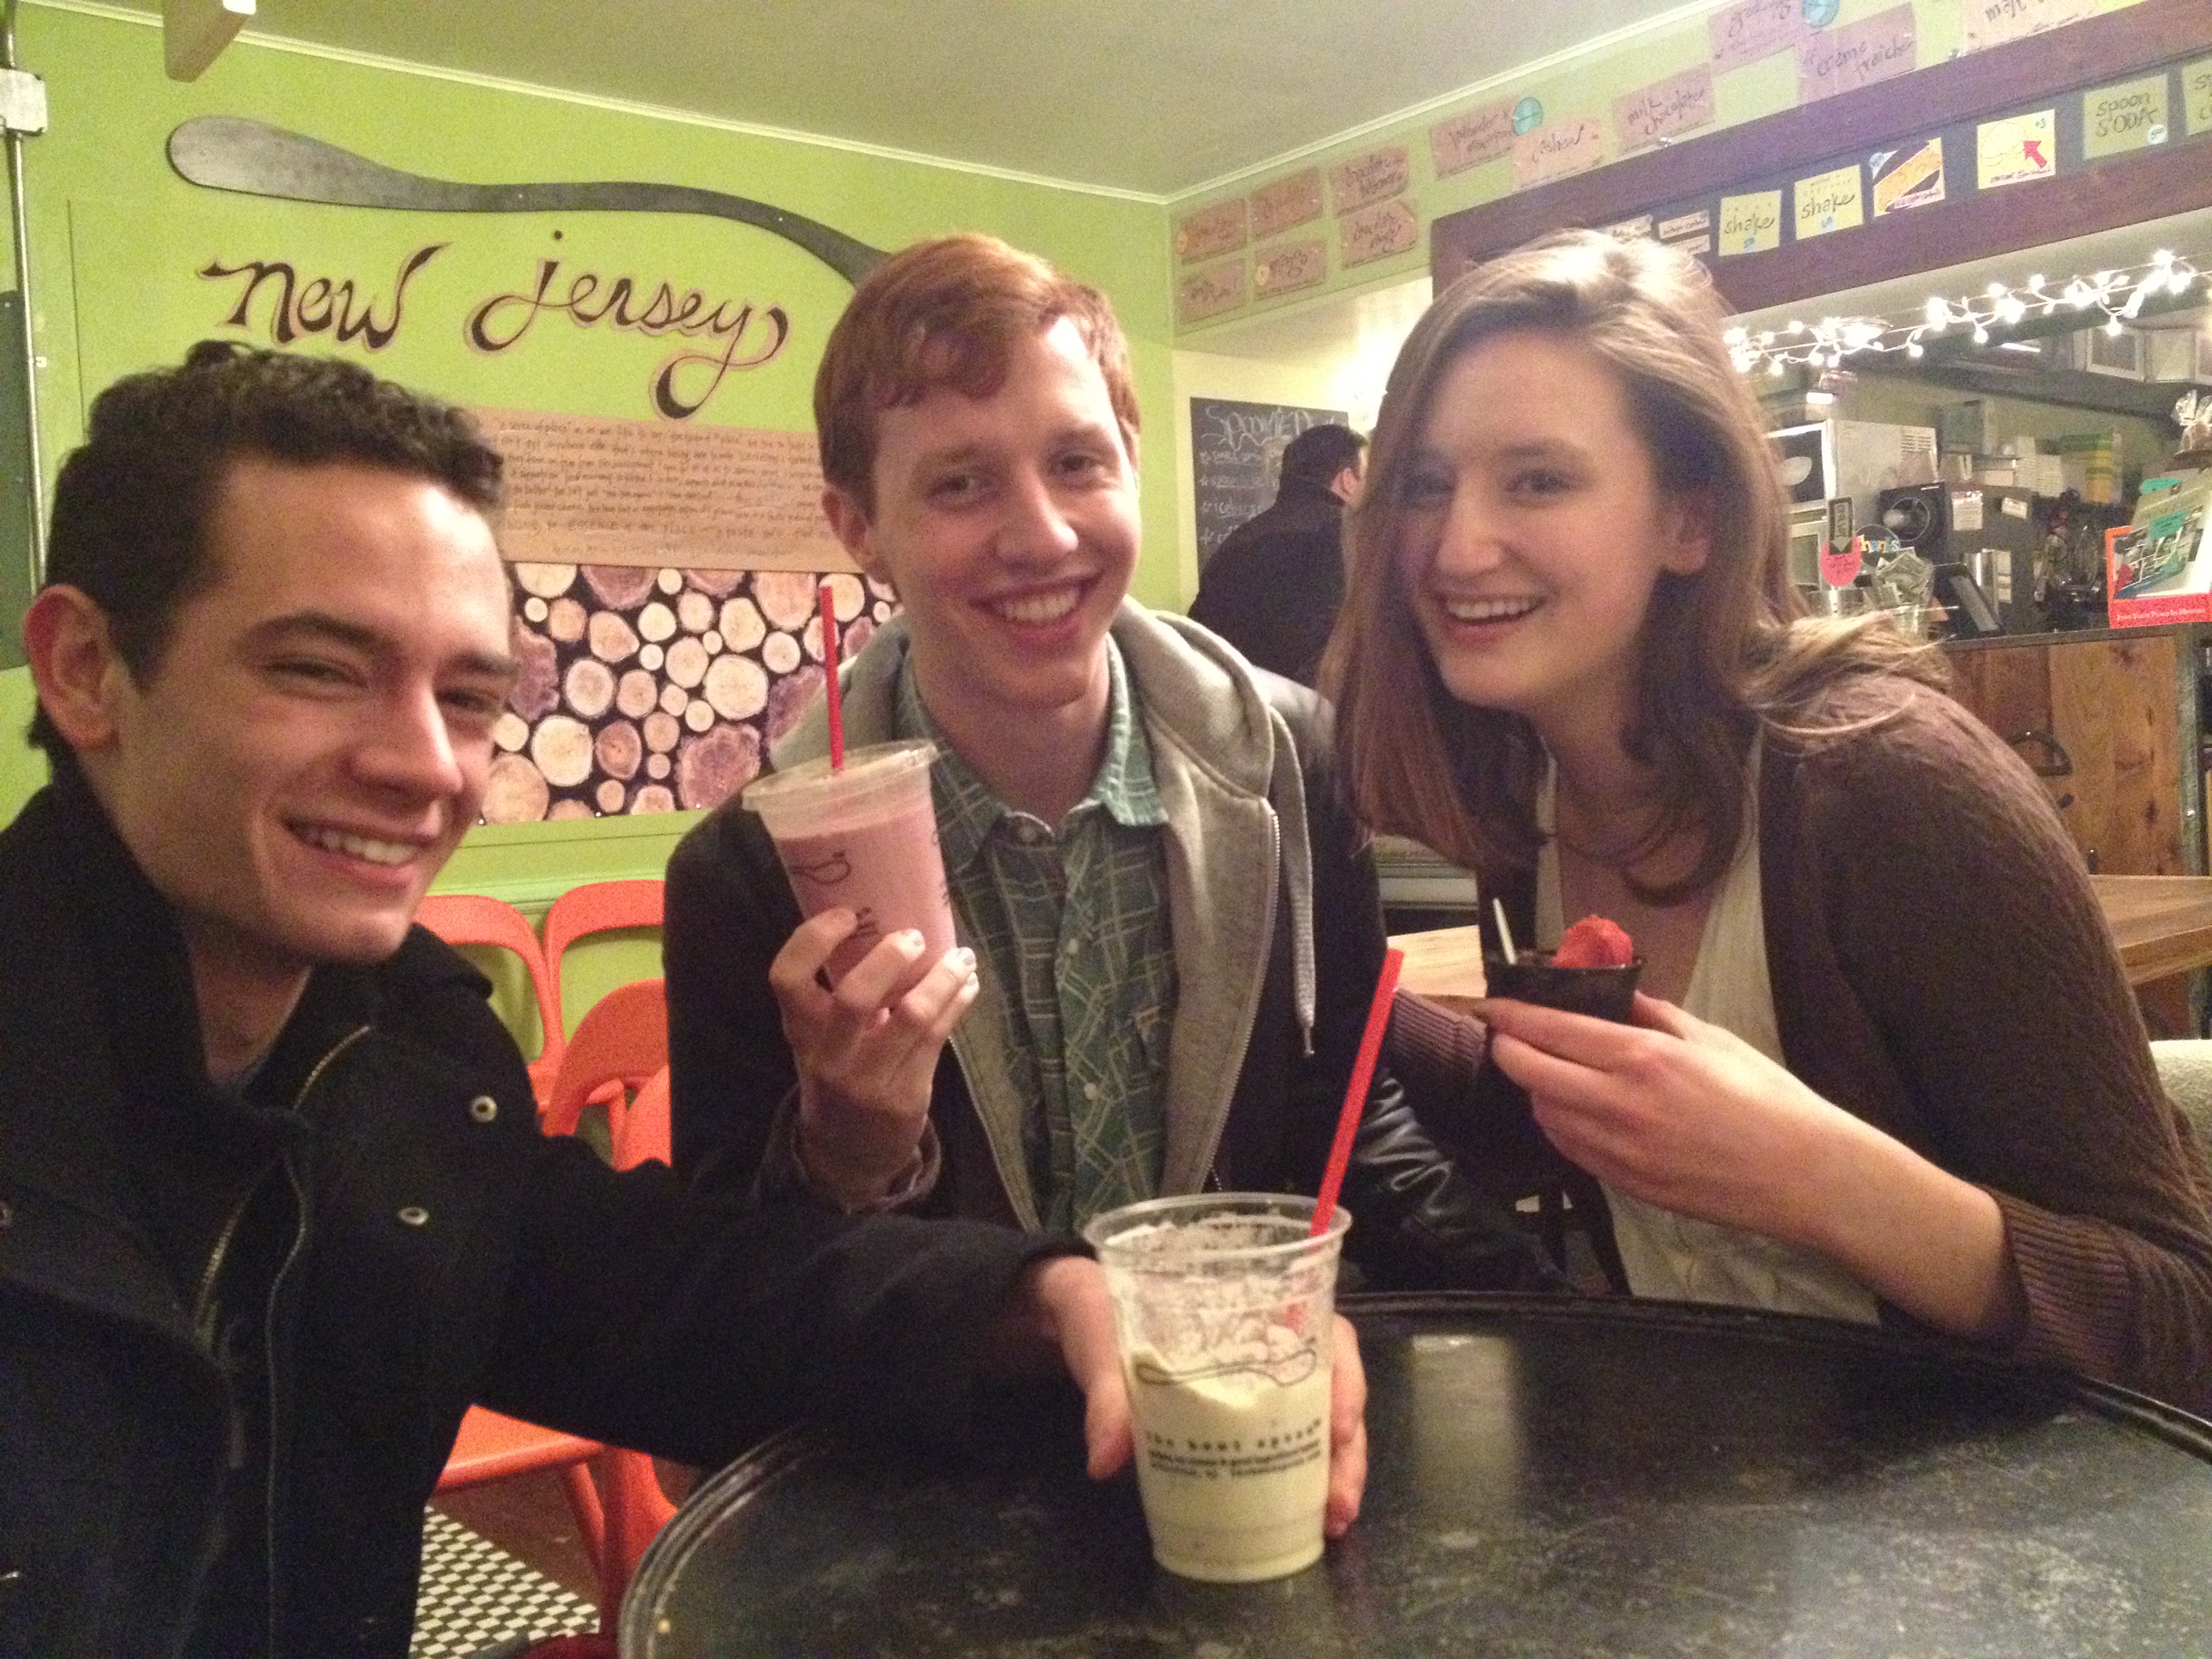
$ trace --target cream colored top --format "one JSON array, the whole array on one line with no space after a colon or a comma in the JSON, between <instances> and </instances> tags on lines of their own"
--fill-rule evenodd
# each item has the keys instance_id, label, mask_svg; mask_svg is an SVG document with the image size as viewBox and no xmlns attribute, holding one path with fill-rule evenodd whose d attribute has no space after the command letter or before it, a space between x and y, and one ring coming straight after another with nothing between
<instances>
[{"instance_id":1,"label":"cream colored top","mask_svg":"<svg viewBox=\"0 0 2212 1659\"><path fill-rule=\"evenodd\" d=\"M1877 1298L1828 1259L1745 1231L1697 1220L1631 1197L1606 1188L1617 1243L1632 1291L1639 1296L1731 1304L1872 1323L1878 1320ZM1763 921L1756 793L1760 748L1755 741L1750 759L1751 780L1737 855L1711 900L1683 1006L1692 1015L1730 1031L1780 1064L1782 1048L1770 981ZM1537 874L1535 927L1541 948L1555 950L1564 931L1559 868L1553 835L1553 775L1548 769L1536 804L1539 826L1544 835Z\"/></svg>"}]
</instances>

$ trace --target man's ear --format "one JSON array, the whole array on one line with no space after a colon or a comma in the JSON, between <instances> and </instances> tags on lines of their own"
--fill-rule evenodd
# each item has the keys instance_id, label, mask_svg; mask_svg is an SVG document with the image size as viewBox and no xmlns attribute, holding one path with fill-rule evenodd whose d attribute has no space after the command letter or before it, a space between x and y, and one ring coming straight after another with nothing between
<instances>
[{"instance_id":1,"label":"man's ear","mask_svg":"<svg viewBox=\"0 0 2212 1659\"><path fill-rule=\"evenodd\" d=\"M822 508L833 532L857 566L865 573L878 574L868 515L857 499L837 485L826 485L822 498Z\"/></svg>"},{"instance_id":2,"label":"man's ear","mask_svg":"<svg viewBox=\"0 0 2212 1659\"><path fill-rule=\"evenodd\" d=\"M1357 464L1341 468L1329 485L1330 491L1342 502L1349 506L1357 504L1363 480L1363 471Z\"/></svg>"},{"instance_id":3,"label":"man's ear","mask_svg":"<svg viewBox=\"0 0 2212 1659\"><path fill-rule=\"evenodd\" d=\"M1662 568L1674 574L1688 576L1704 568L1711 556L1712 536L1712 501L1709 492L1698 489L1672 497L1668 504L1668 520L1663 532L1667 539L1662 562Z\"/></svg>"},{"instance_id":4,"label":"man's ear","mask_svg":"<svg viewBox=\"0 0 2212 1659\"><path fill-rule=\"evenodd\" d=\"M116 648L104 610L80 588L57 583L36 593L23 619L23 636L37 699L52 723L73 749L82 754L112 746L117 733L116 702L131 676Z\"/></svg>"}]
</instances>

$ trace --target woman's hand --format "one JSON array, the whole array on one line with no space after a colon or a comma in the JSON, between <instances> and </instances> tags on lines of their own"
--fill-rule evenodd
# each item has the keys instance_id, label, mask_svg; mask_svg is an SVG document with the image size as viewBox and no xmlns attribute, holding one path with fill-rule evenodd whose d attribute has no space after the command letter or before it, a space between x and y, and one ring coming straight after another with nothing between
<instances>
[{"instance_id":1,"label":"woman's hand","mask_svg":"<svg viewBox=\"0 0 2212 1659\"><path fill-rule=\"evenodd\" d=\"M1492 1054L1502 1069L1529 1093L1536 1121L1563 1154L1611 1187L1678 1212L1809 1246L1818 1229L1809 1224L1822 1154L1860 1124L1732 1033L1659 1000L1638 994L1629 1025L1504 1000L1486 1002L1477 1012L1491 1030Z\"/></svg>"},{"instance_id":2,"label":"woman's hand","mask_svg":"<svg viewBox=\"0 0 2212 1659\"><path fill-rule=\"evenodd\" d=\"M1480 1006L1498 1065L1530 1094L1534 1119L1563 1154L1613 1188L1685 1215L1751 1231L1826 1255L1892 1304L1951 1334L2002 1340L2025 1319L2024 1295L2006 1245L2002 1213L1989 1194L1948 1174L1895 1139L1830 1103L1739 1037L1656 998L1638 994L1629 1026L1499 999Z\"/></svg>"},{"instance_id":3,"label":"woman's hand","mask_svg":"<svg viewBox=\"0 0 2212 1659\"><path fill-rule=\"evenodd\" d=\"M816 976L858 923L852 910L835 908L811 918L796 929L771 965L769 978L799 1078L798 1155L809 1185L849 1208L880 1197L912 1166L927 1117L933 1082L940 1049L980 990L973 953L963 947L947 951L910 989L897 994L921 957L922 936L908 929L881 939L830 991Z\"/></svg>"}]
</instances>

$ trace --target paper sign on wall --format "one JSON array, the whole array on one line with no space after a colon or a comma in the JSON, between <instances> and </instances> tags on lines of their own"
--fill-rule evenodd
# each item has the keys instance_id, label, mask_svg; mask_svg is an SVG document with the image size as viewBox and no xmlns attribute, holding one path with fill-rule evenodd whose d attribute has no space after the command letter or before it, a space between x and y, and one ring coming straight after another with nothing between
<instances>
[{"instance_id":1,"label":"paper sign on wall","mask_svg":"<svg viewBox=\"0 0 2212 1659\"><path fill-rule=\"evenodd\" d=\"M1685 253L1694 256L1711 254L1713 247L1711 212L1705 209L1695 209L1683 213L1659 219L1656 227L1657 240Z\"/></svg>"},{"instance_id":2,"label":"paper sign on wall","mask_svg":"<svg viewBox=\"0 0 2212 1659\"><path fill-rule=\"evenodd\" d=\"M2097 0L1964 0L1961 8L1964 51L1976 52L2097 15Z\"/></svg>"},{"instance_id":3,"label":"paper sign on wall","mask_svg":"<svg viewBox=\"0 0 2212 1659\"><path fill-rule=\"evenodd\" d=\"M1718 71L1732 69L1797 46L1809 33L1801 0L1737 0L1708 19L1712 67Z\"/></svg>"},{"instance_id":4,"label":"paper sign on wall","mask_svg":"<svg viewBox=\"0 0 2212 1659\"><path fill-rule=\"evenodd\" d=\"M1586 115L1534 129L1516 139L1513 157L1516 189L1525 189L1593 168L1605 160L1604 127L1596 115Z\"/></svg>"},{"instance_id":5,"label":"paper sign on wall","mask_svg":"<svg viewBox=\"0 0 2212 1659\"><path fill-rule=\"evenodd\" d=\"M2168 137L2167 76L2162 71L2120 84L2095 89L2082 94L2083 150L2086 157L2096 158L2164 143Z\"/></svg>"},{"instance_id":6,"label":"paper sign on wall","mask_svg":"<svg viewBox=\"0 0 2212 1659\"><path fill-rule=\"evenodd\" d=\"M1985 189L2051 176L2055 171L2056 155L2054 111L2046 110L1980 124L1977 129L1977 171L1978 187Z\"/></svg>"},{"instance_id":7,"label":"paper sign on wall","mask_svg":"<svg viewBox=\"0 0 2212 1659\"><path fill-rule=\"evenodd\" d=\"M1720 205L1719 253L1725 257L1773 249L1779 246L1783 193L1778 190L1723 197Z\"/></svg>"},{"instance_id":8,"label":"paper sign on wall","mask_svg":"<svg viewBox=\"0 0 2212 1659\"><path fill-rule=\"evenodd\" d=\"M1428 131L1435 175L1441 179L1510 153L1516 133L1513 100L1508 99L1474 109L1436 124Z\"/></svg>"},{"instance_id":9,"label":"paper sign on wall","mask_svg":"<svg viewBox=\"0 0 2212 1659\"><path fill-rule=\"evenodd\" d=\"M1713 77L1710 65L1699 64L1688 70L1642 88L1613 101L1615 125L1624 151L1648 147L1663 139L1711 125L1714 118Z\"/></svg>"},{"instance_id":10,"label":"paper sign on wall","mask_svg":"<svg viewBox=\"0 0 2212 1659\"><path fill-rule=\"evenodd\" d=\"M1341 215L1403 193L1409 185L1409 155L1405 146L1393 146L1347 160L1331 167L1329 177L1334 212Z\"/></svg>"},{"instance_id":11,"label":"paper sign on wall","mask_svg":"<svg viewBox=\"0 0 2212 1659\"><path fill-rule=\"evenodd\" d=\"M1263 297L1318 284L1328 274L1324 244L1317 239L1275 247L1255 258L1253 278L1255 290Z\"/></svg>"},{"instance_id":12,"label":"paper sign on wall","mask_svg":"<svg viewBox=\"0 0 2212 1659\"><path fill-rule=\"evenodd\" d=\"M1197 263L1246 245L1247 238L1247 204L1243 197L1213 204L1180 219L1174 233L1174 248L1179 258L1186 264Z\"/></svg>"},{"instance_id":13,"label":"paper sign on wall","mask_svg":"<svg viewBox=\"0 0 2212 1659\"><path fill-rule=\"evenodd\" d=\"M1323 208L1319 168L1310 167L1255 190L1249 198L1251 233L1255 240L1264 240L1291 228L1320 217Z\"/></svg>"},{"instance_id":14,"label":"paper sign on wall","mask_svg":"<svg viewBox=\"0 0 2212 1659\"><path fill-rule=\"evenodd\" d=\"M1868 165L1872 196L1872 214L1878 217L1892 212L1941 203L1946 198L1942 140L1936 137L1918 144L1870 155Z\"/></svg>"},{"instance_id":15,"label":"paper sign on wall","mask_svg":"<svg viewBox=\"0 0 2212 1659\"><path fill-rule=\"evenodd\" d=\"M1177 313L1179 322L1187 325L1243 305L1247 294L1244 263L1241 258L1184 276L1177 285Z\"/></svg>"},{"instance_id":16,"label":"paper sign on wall","mask_svg":"<svg viewBox=\"0 0 2212 1659\"><path fill-rule=\"evenodd\" d=\"M1340 263L1346 268L1412 251L1419 244L1419 219L1408 202L1401 199L1372 205L1347 216L1340 222Z\"/></svg>"},{"instance_id":17,"label":"paper sign on wall","mask_svg":"<svg viewBox=\"0 0 2212 1659\"><path fill-rule=\"evenodd\" d=\"M2184 102L2188 132L2193 136L2212 131L2212 58L2190 64L2183 70Z\"/></svg>"},{"instance_id":18,"label":"paper sign on wall","mask_svg":"<svg viewBox=\"0 0 2212 1659\"><path fill-rule=\"evenodd\" d=\"M1856 162L1811 178L1797 180L1794 185L1794 228L1796 239L1801 240L1841 229L1856 228L1864 222L1860 171Z\"/></svg>"},{"instance_id":19,"label":"paper sign on wall","mask_svg":"<svg viewBox=\"0 0 2212 1659\"><path fill-rule=\"evenodd\" d=\"M1799 102L1805 105L1911 71L1917 67L1917 35L1914 8L1907 3L1844 27L1815 33L1797 46Z\"/></svg>"}]
</instances>

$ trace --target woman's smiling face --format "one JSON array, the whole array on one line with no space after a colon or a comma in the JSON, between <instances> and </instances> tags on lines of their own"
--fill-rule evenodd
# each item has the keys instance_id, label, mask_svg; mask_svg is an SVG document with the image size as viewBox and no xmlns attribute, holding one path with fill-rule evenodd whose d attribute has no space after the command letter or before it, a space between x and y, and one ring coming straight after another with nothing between
<instances>
[{"instance_id":1,"label":"woman's smiling face","mask_svg":"<svg viewBox=\"0 0 2212 1659\"><path fill-rule=\"evenodd\" d=\"M1549 331L1518 330L1478 342L1456 358L1439 378L1395 503L1395 553L1408 602L1445 686L1462 702L1524 714L1548 738L1573 731L1624 729L1635 692L1644 619L1660 576L1700 569L1709 551L1700 513L1662 491L1620 376L1586 345Z\"/></svg>"}]
</instances>

